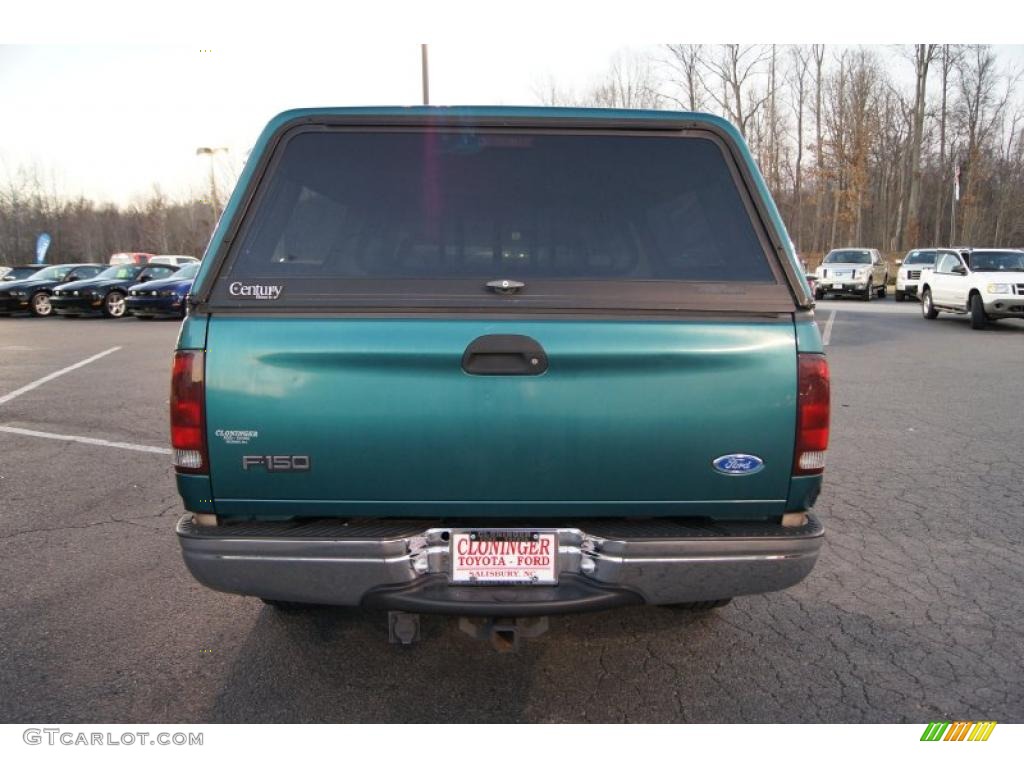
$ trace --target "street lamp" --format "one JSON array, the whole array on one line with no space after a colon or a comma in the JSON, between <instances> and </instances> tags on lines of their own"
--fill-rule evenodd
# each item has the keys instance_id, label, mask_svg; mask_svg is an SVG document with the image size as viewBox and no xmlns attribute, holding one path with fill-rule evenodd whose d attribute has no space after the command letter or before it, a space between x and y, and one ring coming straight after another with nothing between
<instances>
[{"instance_id":1,"label":"street lamp","mask_svg":"<svg viewBox=\"0 0 1024 768\"><path fill-rule=\"evenodd\" d=\"M211 205L215 219L217 218L219 205L215 174L214 159L216 154L221 153L227 154L230 150L226 147L198 147L195 152L196 156L200 156L204 155L209 157L209 174Z\"/></svg>"}]
</instances>

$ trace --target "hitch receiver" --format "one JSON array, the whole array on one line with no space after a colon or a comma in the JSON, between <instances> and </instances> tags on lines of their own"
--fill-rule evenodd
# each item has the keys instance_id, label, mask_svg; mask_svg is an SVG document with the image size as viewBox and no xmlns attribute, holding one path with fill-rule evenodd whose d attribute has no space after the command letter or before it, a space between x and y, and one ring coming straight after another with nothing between
<instances>
[{"instance_id":1,"label":"hitch receiver","mask_svg":"<svg viewBox=\"0 0 1024 768\"><path fill-rule=\"evenodd\" d=\"M459 621L459 629L474 639L488 639L496 651L500 653L515 652L519 650L521 639L538 637L549 630L548 616L540 617L498 618L485 619L461 617Z\"/></svg>"}]
</instances>

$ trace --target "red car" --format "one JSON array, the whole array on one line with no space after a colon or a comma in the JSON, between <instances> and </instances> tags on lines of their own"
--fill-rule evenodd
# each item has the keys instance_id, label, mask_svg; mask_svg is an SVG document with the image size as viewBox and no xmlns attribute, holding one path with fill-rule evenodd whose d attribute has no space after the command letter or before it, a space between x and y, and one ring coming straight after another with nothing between
<instances>
[{"instance_id":1,"label":"red car","mask_svg":"<svg viewBox=\"0 0 1024 768\"><path fill-rule=\"evenodd\" d=\"M154 254L138 252L123 252L113 254L110 258L109 265L135 264L143 264L148 263Z\"/></svg>"}]
</instances>

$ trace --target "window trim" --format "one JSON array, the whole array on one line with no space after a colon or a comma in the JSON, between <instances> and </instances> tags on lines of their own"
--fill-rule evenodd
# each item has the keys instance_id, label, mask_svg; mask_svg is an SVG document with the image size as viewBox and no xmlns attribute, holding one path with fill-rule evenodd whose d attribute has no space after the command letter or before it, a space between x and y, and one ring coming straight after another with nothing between
<instances>
[{"instance_id":1,"label":"window trim","mask_svg":"<svg viewBox=\"0 0 1024 768\"><path fill-rule=\"evenodd\" d=\"M771 271L772 282L595 281L561 280L570 289L554 304L550 293L543 297L498 297L484 290L479 278L471 281L475 290L467 294L462 286L456 294L443 297L406 296L370 291L359 296L331 297L330 305L292 302L280 308L259 301L259 312L388 311L436 311L440 308L483 312L601 310L622 310L622 294L634 294L639 287L649 292L649 299L628 307L640 311L721 311L790 312L804 307L802 286L770 221L761 196L750 191L757 186L727 133L713 125L693 121L632 121L598 120L509 119L481 118L468 125L459 119L378 117L326 116L315 118L301 118L284 125L270 137L217 252L213 255L212 269L192 298L194 312L255 310L254 302L226 300L226 286L254 213L269 192L266 182L278 169L290 140L308 133L335 132L383 132L420 133L427 129L458 133L470 126L475 132L505 134L650 136L654 135L706 139L715 143L722 155ZM601 290L594 292L593 282L601 282ZM376 281L395 285L401 281ZM653 282L661 289L651 291ZM290 283L304 278L289 278Z\"/></svg>"}]
</instances>

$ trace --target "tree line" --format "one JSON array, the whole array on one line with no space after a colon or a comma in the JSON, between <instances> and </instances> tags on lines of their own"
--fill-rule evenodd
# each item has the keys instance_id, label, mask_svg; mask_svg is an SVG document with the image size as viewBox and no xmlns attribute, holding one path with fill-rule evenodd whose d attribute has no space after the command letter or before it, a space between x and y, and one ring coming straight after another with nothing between
<instances>
[{"instance_id":1,"label":"tree line","mask_svg":"<svg viewBox=\"0 0 1024 768\"><path fill-rule=\"evenodd\" d=\"M172 199L156 185L146 194L138 196L128 205L94 201L81 195L71 197L63 196L53 178L47 179L37 166L16 168L0 185L0 266L34 262L37 237L45 231L52 239L46 257L46 263L89 262L105 263L111 254L119 252L145 252L160 254L202 255L224 202L222 194L213 185L212 192L200 193L192 192L179 199Z\"/></svg>"},{"instance_id":2,"label":"tree line","mask_svg":"<svg viewBox=\"0 0 1024 768\"><path fill-rule=\"evenodd\" d=\"M800 253L814 257L832 248L858 245L893 253L927 245L1024 246L1024 106L1018 96L1020 74L1003 65L991 45L916 44L888 50L811 45L667 44L660 47L619 53L592 86L578 93L551 79L535 89L538 100L549 105L688 110L716 113L735 124L750 146ZM36 168L20 168L0 180L0 264L31 261L39 232L48 232L53 239L47 261L100 260L117 251L202 254L223 201L211 176L210 191L173 199L156 187L127 206L98 202L82 196L66 197Z\"/></svg>"},{"instance_id":3,"label":"tree line","mask_svg":"<svg viewBox=\"0 0 1024 768\"><path fill-rule=\"evenodd\" d=\"M747 140L800 253L818 254L836 247L863 246L897 253L920 245L1024 246L1024 106L1017 97L1021 73L1003 66L991 45L916 44L887 51L819 45L713 45L667 44L658 49L618 54L595 84L581 93L560 87L552 78L535 90L544 104L713 112L730 120Z\"/></svg>"}]
</instances>

